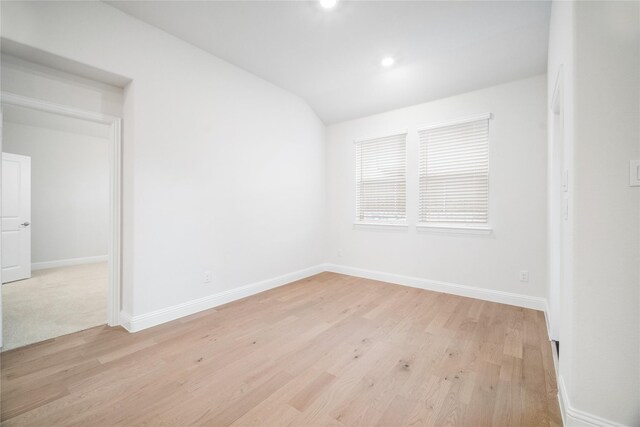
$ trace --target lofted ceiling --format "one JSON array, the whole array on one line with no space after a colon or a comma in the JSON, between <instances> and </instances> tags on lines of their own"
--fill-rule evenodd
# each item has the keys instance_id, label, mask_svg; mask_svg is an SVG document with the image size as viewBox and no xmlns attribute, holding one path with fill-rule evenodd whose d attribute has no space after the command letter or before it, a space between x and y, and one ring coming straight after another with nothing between
<instances>
[{"instance_id":1,"label":"lofted ceiling","mask_svg":"<svg viewBox=\"0 0 640 427\"><path fill-rule=\"evenodd\" d=\"M314 1L110 1L113 7L170 33L305 99L323 121L328 124L441 98L546 72L550 3L544 1L472 2L400 1L339 1L335 8L327 10ZM394 56L396 64L389 68L381 67L380 60L385 56Z\"/></svg>"}]
</instances>

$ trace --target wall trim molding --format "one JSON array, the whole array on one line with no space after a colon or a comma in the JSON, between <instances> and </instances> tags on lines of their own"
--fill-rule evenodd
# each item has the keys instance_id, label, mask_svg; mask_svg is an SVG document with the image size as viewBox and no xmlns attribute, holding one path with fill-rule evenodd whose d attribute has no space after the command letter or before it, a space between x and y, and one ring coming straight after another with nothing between
<instances>
[{"instance_id":1,"label":"wall trim molding","mask_svg":"<svg viewBox=\"0 0 640 427\"><path fill-rule=\"evenodd\" d=\"M225 291L143 314L134 316L124 311L119 312L119 324L130 332L136 332L186 316L262 292L327 271L423 289L474 298L544 311L546 310L546 300L542 298L451 283L394 274L333 264L321 264L297 271Z\"/></svg>"},{"instance_id":2,"label":"wall trim molding","mask_svg":"<svg viewBox=\"0 0 640 427\"><path fill-rule=\"evenodd\" d=\"M553 341L551 334L550 312L550 307L547 299L545 297L544 302L544 313L547 332L548 337L549 341Z\"/></svg>"},{"instance_id":3,"label":"wall trim molding","mask_svg":"<svg viewBox=\"0 0 640 427\"><path fill-rule=\"evenodd\" d=\"M128 331L129 332L135 332L131 329L133 329L132 324L132 316L123 310L119 312L119 319L118 324Z\"/></svg>"},{"instance_id":4,"label":"wall trim molding","mask_svg":"<svg viewBox=\"0 0 640 427\"><path fill-rule=\"evenodd\" d=\"M120 325L130 332L136 332L202 311L275 288L324 272L323 264L311 267L236 288L228 290L147 313L133 316L124 311L120 311Z\"/></svg>"},{"instance_id":5,"label":"wall trim molding","mask_svg":"<svg viewBox=\"0 0 640 427\"><path fill-rule=\"evenodd\" d=\"M564 425L574 427L626 427L628 426L611 421L575 408L571 405L564 381L563 376L558 376L558 394L561 413Z\"/></svg>"},{"instance_id":6,"label":"wall trim molding","mask_svg":"<svg viewBox=\"0 0 640 427\"><path fill-rule=\"evenodd\" d=\"M102 255L100 256L96 256L76 258L58 260L32 263L31 268L33 270L41 270L45 269L61 267L93 263L101 262L105 262L109 260L108 255Z\"/></svg>"},{"instance_id":7,"label":"wall trim molding","mask_svg":"<svg viewBox=\"0 0 640 427\"><path fill-rule=\"evenodd\" d=\"M396 284L473 298L516 306L544 311L546 307L546 302L544 298L482 288L414 277L401 275L334 264L325 264L325 271L327 271L386 282Z\"/></svg>"},{"instance_id":8,"label":"wall trim molding","mask_svg":"<svg viewBox=\"0 0 640 427\"><path fill-rule=\"evenodd\" d=\"M1 103L35 109L41 111L52 112L63 115L99 123L110 125L114 122L119 121L120 118L113 116L96 112L78 109L65 105L25 96L9 92L3 91L0 94Z\"/></svg>"}]
</instances>

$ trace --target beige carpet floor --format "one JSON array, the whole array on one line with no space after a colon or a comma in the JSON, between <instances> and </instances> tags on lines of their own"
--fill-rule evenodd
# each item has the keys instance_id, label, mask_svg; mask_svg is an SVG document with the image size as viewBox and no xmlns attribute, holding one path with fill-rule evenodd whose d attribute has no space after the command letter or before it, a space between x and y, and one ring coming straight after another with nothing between
<instances>
[{"instance_id":1,"label":"beige carpet floor","mask_svg":"<svg viewBox=\"0 0 640 427\"><path fill-rule=\"evenodd\" d=\"M34 271L31 278L2 285L3 351L75 332L107 323L107 283L108 271L106 262L96 263Z\"/></svg>"}]
</instances>

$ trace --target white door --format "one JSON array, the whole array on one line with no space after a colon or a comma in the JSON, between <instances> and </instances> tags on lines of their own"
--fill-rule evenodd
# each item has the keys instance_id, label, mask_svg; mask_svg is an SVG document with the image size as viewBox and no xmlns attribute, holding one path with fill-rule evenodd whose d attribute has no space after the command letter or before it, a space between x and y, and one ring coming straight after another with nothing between
<instances>
[{"instance_id":1,"label":"white door","mask_svg":"<svg viewBox=\"0 0 640 427\"><path fill-rule=\"evenodd\" d=\"M1 238L2 248L1 253L2 279L3 283L29 278L31 274L31 235L30 231L31 205L31 157L6 153L2 153L2 190L1 211L2 215L1 232Z\"/></svg>"}]
</instances>

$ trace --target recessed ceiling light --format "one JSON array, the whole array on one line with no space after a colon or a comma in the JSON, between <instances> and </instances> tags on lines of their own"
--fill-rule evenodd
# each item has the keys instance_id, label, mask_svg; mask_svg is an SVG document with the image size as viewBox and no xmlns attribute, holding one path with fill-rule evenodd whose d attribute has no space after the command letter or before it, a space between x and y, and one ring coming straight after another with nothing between
<instances>
[{"instance_id":1,"label":"recessed ceiling light","mask_svg":"<svg viewBox=\"0 0 640 427\"><path fill-rule=\"evenodd\" d=\"M381 64L381 65L385 67L389 67L393 65L395 61L393 57L386 57L382 59Z\"/></svg>"},{"instance_id":2,"label":"recessed ceiling light","mask_svg":"<svg viewBox=\"0 0 640 427\"><path fill-rule=\"evenodd\" d=\"M328 9L332 8L336 5L337 1L338 0L320 0L320 5L324 8Z\"/></svg>"}]
</instances>

